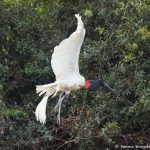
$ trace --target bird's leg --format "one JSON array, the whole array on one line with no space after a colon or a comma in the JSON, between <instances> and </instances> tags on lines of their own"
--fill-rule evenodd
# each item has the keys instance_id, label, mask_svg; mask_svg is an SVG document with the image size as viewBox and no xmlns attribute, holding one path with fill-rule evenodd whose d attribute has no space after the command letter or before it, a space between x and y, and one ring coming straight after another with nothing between
<instances>
[{"instance_id":1,"label":"bird's leg","mask_svg":"<svg viewBox=\"0 0 150 150\"><path fill-rule=\"evenodd\" d=\"M62 93L60 93L58 102L57 103L55 107L55 111L58 111L58 109L62 95L64 94Z\"/></svg>"},{"instance_id":2,"label":"bird's leg","mask_svg":"<svg viewBox=\"0 0 150 150\"><path fill-rule=\"evenodd\" d=\"M61 106L62 100L68 95L64 92L60 94L58 102L55 107L55 110L58 111L57 123L60 124L60 116Z\"/></svg>"},{"instance_id":3,"label":"bird's leg","mask_svg":"<svg viewBox=\"0 0 150 150\"><path fill-rule=\"evenodd\" d=\"M62 97L60 100L59 106L57 119L57 123L60 124L60 116L61 106L62 100L66 97Z\"/></svg>"}]
</instances>

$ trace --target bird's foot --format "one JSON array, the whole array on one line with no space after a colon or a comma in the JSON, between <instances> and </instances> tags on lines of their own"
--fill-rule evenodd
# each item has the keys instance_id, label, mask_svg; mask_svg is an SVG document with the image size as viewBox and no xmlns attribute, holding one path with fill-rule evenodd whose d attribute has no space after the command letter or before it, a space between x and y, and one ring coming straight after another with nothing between
<instances>
[{"instance_id":1,"label":"bird's foot","mask_svg":"<svg viewBox=\"0 0 150 150\"><path fill-rule=\"evenodd\" d=\"M57 124L61 125L60 124L60 114L58 114L57 119Z\"/></svg>"}]
</instances>

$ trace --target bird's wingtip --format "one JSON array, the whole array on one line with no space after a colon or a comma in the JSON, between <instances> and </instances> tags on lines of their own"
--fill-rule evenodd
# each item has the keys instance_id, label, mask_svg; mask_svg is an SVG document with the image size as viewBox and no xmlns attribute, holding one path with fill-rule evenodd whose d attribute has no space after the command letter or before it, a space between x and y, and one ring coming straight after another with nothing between
<instances>
[{"instance_id":1,"label":"bird's wingtip","mask_svg":"<svg viewBox=\"0 0 150 150\"><path fill-rule=\"evenodd\" d=\"M75 17L77 18L81 17L80 18L82 17L78 14L75 14Z\"/></svg>"}]
</instances>

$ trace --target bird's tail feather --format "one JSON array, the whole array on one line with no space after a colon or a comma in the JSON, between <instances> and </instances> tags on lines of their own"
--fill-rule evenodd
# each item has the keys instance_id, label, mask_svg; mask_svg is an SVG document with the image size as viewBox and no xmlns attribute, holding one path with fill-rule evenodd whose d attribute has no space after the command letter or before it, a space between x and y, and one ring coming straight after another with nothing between
<instances>
[{"instance_id":1,"label":"bird's tail feather","mask_svg":"<svg viewBox=\"0 0 150 150\"><path fill-rule=\"evenodd\" d=\"M50 84L40 85L36 86L36 93L39 93L39 97L40 96L45 93L45 94L50 95L52 95L55 91L56 84L54 83Z\"/></svg>"},{"instance_id":2,"label":"bird's tail feather","mask_svg":"<svg viewBox=\"0 0 150 150\"><path fill-rule=\"evenodd\" d=\"M39 97L40 96L45 93L44 97L43 98L39 104L38 105L35 112L36 117L37 121L39 121L44 124L46 121L46 109L47 101L49 97L50 96L55 93L57 84L53 83L51 84L49 84L36 86L36 93L39 93Z\"/></svg>"}]
</instances>

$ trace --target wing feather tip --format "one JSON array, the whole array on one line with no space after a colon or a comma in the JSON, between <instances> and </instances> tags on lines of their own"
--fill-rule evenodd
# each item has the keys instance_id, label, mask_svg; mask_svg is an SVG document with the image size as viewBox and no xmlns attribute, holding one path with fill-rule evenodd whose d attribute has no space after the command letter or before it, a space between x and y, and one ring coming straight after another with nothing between
<instances>
[{"instance_id":1,"label":"wing feather tip","mask_svg":"<svg viewBox=\"0 0 150 150\"><path fill-rule=\"evenodd\" d=\"M81 18L82 17L78 14L75 14L76 19L77 18Z\"/></svg>"}]
</instances>

